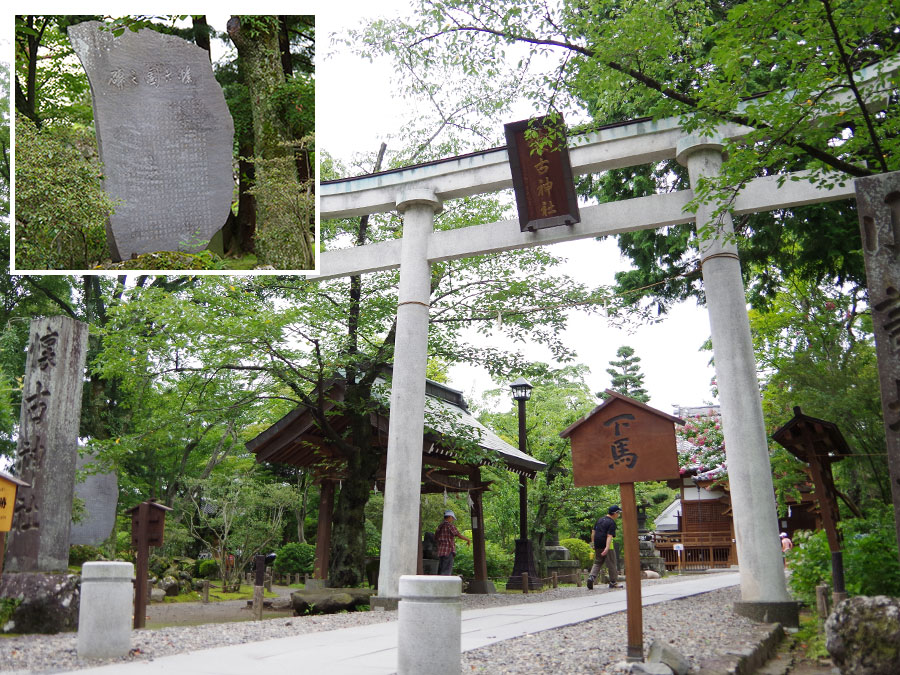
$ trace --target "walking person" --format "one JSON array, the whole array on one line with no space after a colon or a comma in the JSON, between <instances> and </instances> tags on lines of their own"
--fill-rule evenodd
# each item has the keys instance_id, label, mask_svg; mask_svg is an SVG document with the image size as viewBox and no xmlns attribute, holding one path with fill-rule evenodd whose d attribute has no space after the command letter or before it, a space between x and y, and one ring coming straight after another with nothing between
<instances>
[{"instance_id":1,"label":"walking person","mask_svg":"<svg viewBox=\"0 0 900 675\"><path fill-rule=\"evenodd\" d=\"M594 550L594 562L587 581L587 588L592 591L596 579L600 572L602 565L606 565L609 576L609 588L622 588L618 583L617 557L613 545L613 541L616 531L616 520L621 516L621 509L617 504L609 507L607 515L602 517L597 520L591 532L591 543Z\"/></svg>"},{"instance_id":2,"label":"walking person","mask_svg":"<svg viewBox=\"0 0 900 675\"><path fill-rule=\"evenodd\" d=\"M452 575L453 564L456 551L455 540L457 538L465 540L470 547L471 545L471 540L460 533L454 525L455 515L450 509L444 512L444 519L435 532L435 537L437 544L437 549L439 560L438 575Z\"/></svg>"},{"instance_id":3,"label":"walking person","mask_svg":"<svg viewBox=\"0 0 900 675\"><path fill-rule=\"evenodd\" d=\"M787 533L783 532L780 534L784 565L786 568L787 562L787 553L793 548L793 544Z\"/></svg>"}]
</instances>

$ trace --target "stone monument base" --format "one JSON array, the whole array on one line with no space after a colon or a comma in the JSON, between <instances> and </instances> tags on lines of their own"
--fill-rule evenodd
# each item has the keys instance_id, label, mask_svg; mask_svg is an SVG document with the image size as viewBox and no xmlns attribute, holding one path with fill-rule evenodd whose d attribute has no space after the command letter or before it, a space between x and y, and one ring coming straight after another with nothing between
<instances>
[{"instance_id":1,"label":"stone monument base","mask_svg":"<svg viewBox=\"0 0 900 675\"><path fill-rule=\"evenodd\" d=\"M736 601L733 606L733 611L737 614L761 623L778 623L786 627L799 627L799 603L795 601L774 602L752 601Z\"/></svg>"},{"instance_id":2,"label":"stone monument base","mask_svg":"<svg viewBox=\"0 0 900 675\"><path fill-rule=\"evenodd\" d=\"M7 572L0 579L0 599L20 602L8 613L3 612L3 622L0 626L0 633L37 633L50 634L77 630L78 623L81 577L75 574L26 572L11 573ZM5 601L3 605L11 604Z\"/></svg>"}]
</instances>

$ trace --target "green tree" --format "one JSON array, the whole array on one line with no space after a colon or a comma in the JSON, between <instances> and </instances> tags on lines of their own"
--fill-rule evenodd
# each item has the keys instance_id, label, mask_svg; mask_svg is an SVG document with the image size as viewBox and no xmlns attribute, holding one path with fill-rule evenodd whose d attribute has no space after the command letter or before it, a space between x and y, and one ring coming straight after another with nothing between
<instances>
[{"instance_id":1,"label":"green tree","mask_svg":"<svg viewBox=\"0 0 900 675\"><path fill-rule=\"evenodd\" d=\"M285 513L298 496L291 486L261 479L260 472L245 463L227 472L218 472L206 479L193 481L184 502L179 504L183 520L194 538L214 554L223 583L237 584L256 554L267 552L279 543ZM234 556L234 565L229 565L229 556Z\"/></svg>"},{"instance_id":2,"label":"green tree","mask_svg":"<svg viewBox=\"0 0 900 675\"><path fill-rule=\"evenodd\" d=\"M758 364L763 375L763 410L768 430L773 431L791 419L795 405L801 407L803 413L836 423L854 454L832 465L838 488L865 511L891 502L891 496L871 318L865 306L862 289L824 287L789 279L773 301L770 313L751 311L750 318ZM782 504L786 494L797 498L796 486L808 480L796 459L778 446L772 453L776 487Z\"/></svg>"},{"instance_id":3,"label":"green tree","mask_svg":"<svg viewBox=\"0 0 900 675\"><path fill-rule=\"evenodd\" d=\"M609 361L611 367L605 370L611 377L611 389L615 391L644 403L649 402L650 396L643 386L644 374L640 372L640 357L634 356L634 349L628 346L621 346L616 353L618 360ZM606 396L602 391L596 395L605 400Z\"/></svg>"}]
</instances>

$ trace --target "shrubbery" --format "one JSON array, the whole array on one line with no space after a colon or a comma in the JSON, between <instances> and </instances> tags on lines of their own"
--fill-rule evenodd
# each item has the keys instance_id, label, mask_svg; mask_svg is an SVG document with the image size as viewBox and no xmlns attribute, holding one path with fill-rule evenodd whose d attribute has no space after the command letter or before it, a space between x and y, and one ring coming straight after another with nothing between
<instances>
[{"instance_id":1,"label":"shrubbery","mask_svg":"<svg viewBox=\"0 0 900 675\"><path fill-rule=\"evenodd\" d=\"M273 566L275 571L281 573L298 574L311 574L313 571L315 555L315 547L307 543L300 543L294 542L285 545L278 549L275 561Z\"/></svg>"},{"instance_id":2,"label":"shrubbery","mask_svg":"<svg viewBox=\"0 0 900 675\"><path fill-rule=\"evenodd\" d=\"M106 558L101 550L95 546L85 545L74 545L70 547L68 564L71 566L80 567L86 562L91 561L106 560Z\"/></svg>"},{"instance_id":3,"label":"shrubbery","mask_svg":"<svg viewBox=\"0 0 900 675\"><path fill-rule=\"evenodd\" d=\"M570 551L572 558L579 561L580 569L590 569L593 563L593 552L590 544L580 539L574 538L560 540L560 545L566 548Z\"/></svg>"},{"instance_id":4,"label":"shrubbery","mask_svg":"<svg viewBox=\"0 0 900 675\"><path fill-rule=\"evenodd\" d=\"M883 512L864 519L853 519L842 521L844 574L846 590L850 596L861 595L877 595L900 596L900 565L892 516L888 506ZM831 585L831 556L825 531L810 532L801 531L794 534L794 547L787 556L791 574L789 584L792 592L797 599L811 606L815 605L815 586L824 584Z\"/></svg>"},{"instance_id":5,"label":"shrubbery","mask_svg":"<svg viewBox=\"0 0 900 675\"><path fill-rule=\"evenodd\" d=\"M15 123L16 129L16 227L15 231L16 265L19 269L87 269L107 256L105 225L114 205L101 187L100 166L87 160L76 147L79 140L79 129L74 127L48 127L38 130L30 120L17 115Z\"/></svg>"},{"instance_id":6,"label":"shrubbery","mask_svg":"<svg viewBox=\"0 0 900 675\"><path fill-rule=\"evenodd\" d=\"M495 579L506 579L511 574L514 560L514 555L496 543L487 540L485 544L486 551L487 577ZM453 573L467 579L474 579L474 564L472 548L458 542L454 564Z\"/></svg>"},{"instance_id":7,"label":"shrubbery","mask_svg":"<svg viewBox=\"0 0 900 675\"><path fill-rule=\"evenodd\" d=\"M218 564L216 560L212 559L205 559L203 560L198 560L195 567L195 577L206 579L210 579L215 578L218 574Z\"/></svg>"}]
</instances>

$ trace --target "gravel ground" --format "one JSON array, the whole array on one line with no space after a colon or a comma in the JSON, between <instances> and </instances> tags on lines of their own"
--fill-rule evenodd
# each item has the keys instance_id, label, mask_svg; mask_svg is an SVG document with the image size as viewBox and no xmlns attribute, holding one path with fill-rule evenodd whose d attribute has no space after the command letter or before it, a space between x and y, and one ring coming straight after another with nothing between
<instances>
[{"instance_id":1,"label":"gravel ground","mask_svg":"<svg viewBox=\"0 0 900 675\"><path fill-rule=\"evenodd\" d=\"M463 672L518 673L551 672L565 674L618 672L622 669L627 641L625 612L621 612L588 622L523 637L464 653L462 657ZM762 627L730 612L731 605L739 596L739 589L734 587L643 608L644 649L657 639L669 642L690 660L695 671L700 662L737 647L755 645L762 633ZM153 658L189 651L396 620L398 613L379 611L320 616L286 617L257 621L140 630L132 633L132 655L116 660L122 662ZM0 639L0 672L20 675L57 672L101 665L98 661L81 661L77 658L75 633L49 636L35 635ZM463 595L463 610L552 600L590 592L584 588L565 587L541 593L482 595ZM642 583L664 583L678 579L674 577ZM591 592L604 594L608 590L600 587Z\"/></svg>"}]
</instances>

